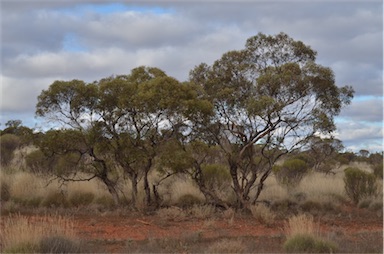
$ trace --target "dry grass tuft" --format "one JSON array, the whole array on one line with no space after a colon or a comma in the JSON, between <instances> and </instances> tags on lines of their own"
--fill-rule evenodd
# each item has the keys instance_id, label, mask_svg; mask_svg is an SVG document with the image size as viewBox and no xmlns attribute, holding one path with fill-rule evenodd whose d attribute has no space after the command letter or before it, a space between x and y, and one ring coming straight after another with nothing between
<instances>
[{"instance_id":1,"label":"dry grass tuft","mask_svg":"<svg viewBox=\"0 0 384 254\"><path fill-rule=\"evenodd\" d=\"M55 216L30 217L19 215L12 215L3 220L1 239L3 250L11 249L16 246L29 245L38 246L41 240L47 237L56 236L65 237L69 239L75 239L75 234L73 221L66 217L56 215Z\"/></svg>"},{"instance_id":2,"label":"dry grass tuft","mask_svg":"<svg viewBox=\"0 0 384 254\"><path fill-rule=\"evenodd\" d=\"M210 218L214 216L216 211L214 206L210 205L194 205L190 210L192 217L200 219L206 219Z\"/></svg>"},{"instance_id":3,"label":"dry grass tuft","mask_svg":"<svg viewBox=\"0 0 384 254\"><path fill-rule=\"evenodd\" d=\"M169 221L182 221L186 219L187 217L187 216L186 212L182 209L177 207L171 207L167 208L164 208L160 209L157 211L157 215L162 219Z\"/></svg>"},{"instance_id":4,"label":"dry grass tuft","mask_svg":"<svg viewBox=\"0 0 384 254\"><path fill-rule=\"evenodd\" d=\"M296 235L304 235L317 236L319 231L317 230L316 230L313 216L304 214L303 214L289 218L285 225L285 231L288 238L292 237Z\"/></svg>"},{"instance_id":5,"label":"dry grass tuft","mask_svg":"<svg viewBox=\"0 0 384 254\"><path fill-rule=\"evenodd\" d=\"M246 253L247 251L246 246L241 239L222 239L220 240L215 242L209 246L206 252L207 253Z\"/></svg>"},{"instance_id":6,"label":"dry grass tuft","mask_svg":"<svg viewBox=\"0 0 384 254\"><path fill-rule=\"evenodd\" d=\"M253 216L255 218L265 224L270 225L274 222L276 216L274 212L270 210L270 208L263 204L256 204L258 205L251 206L250 209Z\"/></svg>"},{"instance_id":7,"label":"dry grass tuft","mask_svg":"<svg viewBox=\"0 0 384 254\"><path fill-rule=\"evenodd\" d=\"M320 231L318 227L316 228L313 217L310 215L301 214L301 215L290 217L285 225L285 230L287 239L283 247L287 253L332 253L337 252L338 248L336 244L330 241L322 239L320 235Z\"/></svg>"}]
</instances>

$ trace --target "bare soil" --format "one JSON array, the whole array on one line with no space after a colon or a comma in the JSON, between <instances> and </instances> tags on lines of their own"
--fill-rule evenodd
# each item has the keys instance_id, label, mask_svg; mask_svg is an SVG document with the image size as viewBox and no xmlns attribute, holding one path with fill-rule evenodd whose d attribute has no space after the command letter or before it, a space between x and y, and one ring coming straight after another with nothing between
<instances>
[{"instance_id":1,"label":"bare soil","mask_svg":"<svg viewBox=\"0 0 384 254\"><path fill-rule=\"evenodd\" d=\"M79 237L84 244L84 250L91 252L116 253L142 252L146 253L161 252L183 253L202 252L208 251L210 246L218 241L236 239L247 245L243 252L264 253L284 253L283 244L285 240L284 229L285 219L276 219L272 225L266 225L256 220L250 215L237 215L232 219L224 219L220 217L209 219L203 219L187 218L181 221L165 220L156 215L124 214L107 214L91 215L74 215L75 227ZM351 206L342 206L338 213L323 214L314 217L320 226L321 235L337 243L339 247L339 251L345 253L383 253L383 225L382 214L366 209L361 209Z\"/></svg>"}]
</instances>

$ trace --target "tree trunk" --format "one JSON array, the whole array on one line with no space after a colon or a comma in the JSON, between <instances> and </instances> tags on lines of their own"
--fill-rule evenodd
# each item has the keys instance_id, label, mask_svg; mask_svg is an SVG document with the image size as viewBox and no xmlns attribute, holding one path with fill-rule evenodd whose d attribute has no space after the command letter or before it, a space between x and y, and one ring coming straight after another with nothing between
<instances>
[{"instance_id":1,"label":"tree trunk","mask_svg":"<svg viewBox=\"0 0 384 254\"><path fill-rule=\"evenodd\" d=\"M255 196L255 197L252 202L253 205L257 203L256 202L258 199L262 190L263 190L264 184L264 182L268 177L272 170L272 168L271 168L267 170L262 176L259 181L259 182L256 195Z\"/></svg>"},{"instance_id":2,"label":"tree trunk","mask_svg":"<svg viewBox=\"0 0 384 254\"><path fill-rule=\"evenodd\" d=\"M132 173L128 175L131 181L132 188L131 197L131 201L133 208L137 209L137 204L138 188L138 184L137 179L138 177L136 173Z\"/></svg>"},{"instance_id":3,"label":"tree trunk","mask_svg":"<svg viewBox=\"0 0 384 254\"><path fill-rule=\"evenodd\" d=\"M230 167L230 173L232 180L233 186L236 196L237 200L237 204L238 208L242 208L247 206L247 197L244 197L244 191L239 182L238 175L237 171L238 167L237 163L230 157L228 160Z\"/></svg>"},{"instance_id":4,"label":"tree trunk","mask_svg":"<svg viewBox=\"0 0 384 254\"><path fill-rule=\"evenodd\" d=\"M102 182L106 185L108 190L112 197L115 204L115 205L119 205L120 203L120 201L118 193L116 189L115 188L115 184L110 180L106 177L102 177L104 178L101 178Z\"/></svg>"},{"instance_id":5,"label":"tree trunk","mask_svg":"<svg viewBox=\"0 0 384 254\"><path fill-rule=\"evenodd\" d=\"M228 205L218 197L217 196L216 194L207 188L204 180L202 172L201 165L197 163L196 162L194 167L195 169L195 173L193 177L193 179L197 184L199 188L200 192L201 191L208 202L213 204L216 206L218 206L228 209Z\"/></svg>"},{"instance_id":6,"label":"tree trunk","mask_svg":"<svg viewBox=\"0 0 384 254\"><path fill-rule=\"evenodd\" d=\"M148 179L148 175L150 170L152 166L152 159L148 159L147 164L144 170L144 184L145 198L146 206L149 206L151 203L151 192L149 183Z\"/></svg>"},{"instance_id":7,"label":"tree trunk","mask_svg":"<svg viewBox=\"0 0 384 254\"><path fill-rule=\"evenodd\" d=\"M144 186L145 196L145 200L146 206L149 206L151 203L151 194L148 178L148 172L146 169L144 176Z\"/></svg>"}]
</instances>

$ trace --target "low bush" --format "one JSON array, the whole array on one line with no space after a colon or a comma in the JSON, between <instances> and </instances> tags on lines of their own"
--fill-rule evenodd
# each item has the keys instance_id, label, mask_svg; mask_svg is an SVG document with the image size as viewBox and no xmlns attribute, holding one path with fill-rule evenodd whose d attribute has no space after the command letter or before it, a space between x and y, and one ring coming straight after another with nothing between
<instances>
[{"instance_id":1,"label":"low bush","mask_svg":"<svg viewBox=\"0 0 384 254\"><path fill-rule=\"evenodd\" d=\"M2 166L4 166L9 165L12 160L13 159L15 150L20 146L21 142L19 137L13 134L7 134L0 136L0 154L1 154L0 158L0 162Z\"/></svg>"},{"instance_id":2,"label":"low bush","mask_svg":"<svg viewBox=\"0 0 384 254\"><path fill-rule=\"evenodd\" d=\"M357 168L349 167L344 170L345 174L344 179L345 186L345 190L347 195L354 203L354 204L358 204L361 199L371 197L377 195L377 189L376 178L374 174L363 171Z\"/></svg>"},{"instance_id":3,"label":"low bush","mask_svg":"<svg viewBox=\"0 0 384 254\"><path fill-rule=\"evenodd\" d=\"M317 211L322 210L322 204L318 202L310 200L308 200L300 204L300 208L305 212Z\"/></svg>"},{"instance_id":4,"label":"low bush","mask_svg":"<svg viewBox=\"0 0 384 254\"><path fill-rule=\"evenodd\" d=\"M185 194L181 196L180 196L177 202L177 205L184 208L191 207L195 205L198 205L202 203L202 201L201 199L197 197L192 194Z\"/></svg>"},{"instance_id":5,"label":"low bush","mask_svg":"<svg viewBox=\"0 0 384 254\"><path fill-rule=\"evenodd\" d=\"M65 195L62 193L58 191L54 191L50 193L43 199L43 200L41 204L44 207L68 207L69 205L69 203Z\"/></svg>"},{"instance_id":6,"label":"low bush","mask_svg":"<svg viewBox=\"0 0 384 254\"><path fill-rule=\"evenodd\" d=\"M71 205L74 206L78 207L79 206L84 206L88 205L92 203L95 197L95 195L94 194L90 192L74 191L69 195L68 200Z\"/></svg>"},{"instance_id":7,"label":"low bush","mask_svg":"<svg viewBox=\"0 0 384 254\"><path fill-rule=\"evenodd\" d=\"M23 253L40 253L39 246L36 244L31 243L27 242L23 242L21 243L20 243L10 247L4 249L2 253Z\"/></svg>"},{"instance_id":8,"label":"low bush","mask_svg":"<svg viewBox=\"0 0 384 254\"><path fill-rule=\"evenodd\" d=\"M0 183L0 200L3 201L7 201L9 200L11 196L10 193L10 189L9 185L1 180Z\"/></svg>"},{"instance_id":9,"label":"low bush","mask_svg":"<svg viewBox=\"0 0 384 254\"><path fill-rule=\"evenodd\" d=\"M34 173L48 173L49 169L50 171L49 161L42 151L40 150L36 150L26 155L25 160L26 165L29 170Z\"/></svg>"},{"instance_id":10,"label":"low bush","mask_svg":"<svg viewBox=\"0 0 384 254\"><path fill-rule=\"evenodd\" d=\"M202 168L203 175L205 180L207 184L210 188L218 188L222 186L223 185L232 183L231 182L231 176L228 168L223 165L217 164L210 164L206 165L203 165Z\"/></svg>"},{"instance_id":11,"label":"low bush","mask_svg":"<svg viewBox=\"0 0 384 254\"><path fill-rule=\"evenodd\" d=\"M319 239L318 239L311 235L296 235L292 237L291 237L284 243L283 247L286 252L291 253L333 253L338 250L337 245L331 242Z\"/></svg>"},{"instance_id":12,"label":"low bush","mask_svg":"<svg viewBox=\"0 0 384 254\"><path fill-rule=\"evenodd\" d=\"M110 196L102 195L104 196L101 196L93 200L95 201L92 201L96 204L97 204L104 208L111 208L115 206L115 203L112 197Z\"/></svg>"},{"instance_id":13,"label":"low bush","mask_svg":"<svg viewBox=\"0 0 384 254\"><path fill-rule=\"evenodd\" d=\"M284 250L291 253L332 253L337 251L337 246L333 243L328 241L322 240L319 236L319 232L314 222L313 216L304 214L301 215L290 217L285 226L285 230L287 237L287 239L283 246Z\"/></svg>"},{"instance_id":14,"label":"low bush","mask_svg":"<svg viewBox=\"0 0 384 254\"><path fill-rule=\"evenodd\" d=\"M383 179L383 162L380 163L373 166L373 174L379 179Z\"/></svg>"},{"instance_id":15,"label":"low bush","mask_svg":"<svg viewBox=\"0 0 384 254\"><path fill-rule=\"evenodd\" d=\"M308 172L309 167L308 166L306 162L300 159L290 159L286 161L285 161L282 166L274 166L273 171L275 175L278 182L283 185L289 188L292 188L299 185L299 184L303 178Z\"/></svg>"},{"instance_id":16,"label":"low bush","mask_svg":"<svg viewBox=\"0 0 384 254\"><path fill-rule=\"evenodd\" d=\"M79 245L72 240L66 237L62 236L48 236L41 239L39 245L39 249L40 253L80 253L80 249Z\"/></svg>"}]
</instances>

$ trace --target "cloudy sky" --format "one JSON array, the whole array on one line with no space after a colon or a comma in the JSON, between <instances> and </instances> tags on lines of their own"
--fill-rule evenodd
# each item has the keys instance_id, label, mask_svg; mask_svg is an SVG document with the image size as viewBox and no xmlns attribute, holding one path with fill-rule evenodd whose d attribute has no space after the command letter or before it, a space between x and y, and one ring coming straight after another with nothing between
<instances>
[{"instance_id":1,"label":"cloudy sky","mask_svg":"<svg viewBox=\"0 0 384 254\"><path fill-rule=\"evenodd\" d=\"M33 117L38 95L56 80L82 79L89 82L115 74L128 74L131 69L141 65L158 67L181 81L187 80L189 71L201 62L211 64L227 51L244 47L246 39L260 32L273 35L282 32L309 45L318 52L317 62L334 70L338 86L352 85L356 92L353 102L337 119L337 136L349 150L367 149L373 152L383 150L383 5L381 0L341 1L276 1L138 1L67 1L1 0L1 85L0 130L9 119L20 119L28 127L41 127L41 122Z\"/></svg>"}]
</instances>

